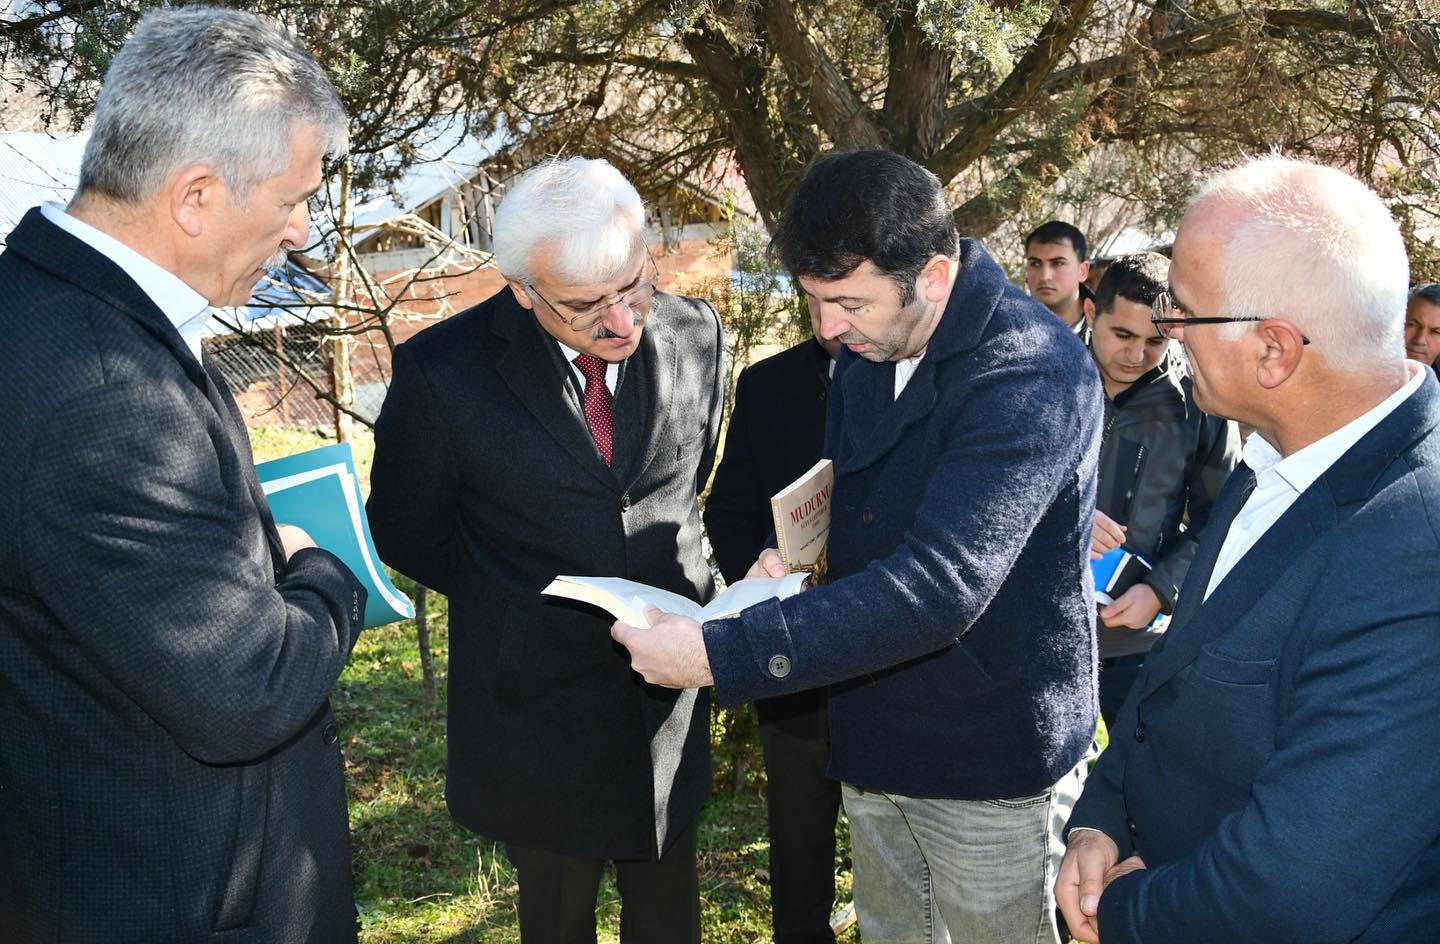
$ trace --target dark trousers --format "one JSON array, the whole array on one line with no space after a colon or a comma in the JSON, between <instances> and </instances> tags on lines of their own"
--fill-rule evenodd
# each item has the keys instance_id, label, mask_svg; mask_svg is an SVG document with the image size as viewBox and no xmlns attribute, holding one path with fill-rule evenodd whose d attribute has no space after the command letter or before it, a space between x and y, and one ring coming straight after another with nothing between
<instances>
[{"instance_id":1,"label":"dark trousers","mask_svg":"<svg viewBox=\"0 0 1440 944\"><path fill-rule=\"evenodd\" d=\"M827 736L798 736L775 724L761 722L760 732L768 782L767 809L770 843L770 875L773 933L775 944L833 944L835 939L828 924L835 897L835 825L841 802L840 784L826 777L829 749Z\"/></svg>"},{"instance_id":2,"label":"dark trousers","mask_svg":"<svg viewBox=\"0 0 1440 944\"><path fill-rule=\"evenodd\" d=\"M596 898L607 860L581 858L506 842L505 852L518 873L520 930L523 944L596 944ZM615 860L616 883L622 900L620 944L700 944L700 911L696 853L696 824L692 824L670 847L658 862L646 860Z\"/></svg>"},{"instance_id":3,"label":"dark trousers","mask_svg":"<svg viewBox=\"0 0 1440 944\"><path fill-rule=\"evenodd\" d=\"M1141 653L1132 655L1105 659L1101 659L1099 665L1099 698L1101 715L1109 732L1124 701L1137 679L1147 654Z\"/></svg>"}]
</instances>

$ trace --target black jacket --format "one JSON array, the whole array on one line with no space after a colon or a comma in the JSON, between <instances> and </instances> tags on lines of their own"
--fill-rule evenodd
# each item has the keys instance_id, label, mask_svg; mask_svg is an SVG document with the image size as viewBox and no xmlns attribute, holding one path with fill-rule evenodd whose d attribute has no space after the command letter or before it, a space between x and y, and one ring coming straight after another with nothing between
<instances>
[{"instance_id":1,"label":"black jacket","mask_svg":"<svg viewBox=\"0 0 1440 944\"><path fill-rule=\"evenodd\" d=\"M811 339L744 368L737 381L735 397L722 454L704 511L704 521L717 564L727 583L741 579L774 533L770 497L799 477L821 457L830 384L830 358L818 342ZM761 722L775 724L797 736L825 737L824 689L756 701Z\"/></svg>"},{"instance_id":2,"label":"black jacket","mask_svg":"<svg viewBox=\"0 0 1440 944\"><path fill-rule=\"evenodd\" d=\"M1145 581L1157 593L1164 613L1172 612L1217 494L1240 458L1240 437L1235 423L1203 413L1194 403L1191 381L1178 357L1170 355L1105 406L1106 414L1100 458L1097 503L1100 510L1127 528L1125 547L1145 558L1154 566ZM1107 626L1096 624L1101 659L1147 652L1158 634Z\"/></svg>"},{"instance_id":3,"label":"black jacket","mask_svg":"<svg viewBox=\"0 0 1440 944\"><path fill-rule=\"evenodd\" d=\"M615 399L615 466L601 460L581 409L580 390L556 345L506 288L481 304L422 332L396 350L392 383L377 423L369 514L376 546L385 563L450 597L447 802L456 821L488 837L587 858L653 859L694 820L709 791L709 690L674 690L646 684L631 668L628 652L609 637L612 618L601 610L539 594L557 574L626 577L703 601L714 591L702 546L697 494L712 470L721 407L720 326L714 311L703 302L658 293L637 352L627 360Z\"/></svg>"},{"instance_id":4,"label":"black jacket","mask_svg":"<svg viewBox=\"0 0 1440 944\"><path fill-rule=\"evenodd\" d=\"M158 308L117 265L31 210L12 234L0 262L0 331L8 345L0 378L0 440L7 460L0 462L0 939L9 944L143 944L220 941L248 944L332 944L356 939L348 826L340 737L326 698L360 632L366 592L337 558L321 549L304 549L285 561L232 399L195 358Z\"/></svg>"}]
</instances>

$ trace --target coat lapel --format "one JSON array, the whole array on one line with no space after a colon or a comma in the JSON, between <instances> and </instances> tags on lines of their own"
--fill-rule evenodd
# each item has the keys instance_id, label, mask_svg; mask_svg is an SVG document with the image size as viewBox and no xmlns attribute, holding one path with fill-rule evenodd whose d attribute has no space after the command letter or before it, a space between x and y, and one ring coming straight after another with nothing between
<instances>
[{"instance_id":1,"label":"coat lapel","mask_svg":"<svg viewBox=\"0 0 1440 944\"><path fill-rule=\"evenodd\" d=\"M576 465L615 490L618 486L617 480L601 457L584 418L581 405L572 387L558 370L548 338L529 312L508 295L500 300L501 307L496 313L494 331L508 342L497 363L497 373L539 425L571 456Z\"/></svg>"},{"instance_id":2,"label":"coat lapel","mask_svg":"<svg viewBox=\"0 0 1440 944\"><path fill-rule=\"evenodd\" d=\"M626 472L625 490L631 488L656 456L662 438L661 434L668 424L680 359L676 354L674 333L664 318L669 301L666 296L657 294L655 298L655 311L660 317L648 320L635 358L644 359L644 370L636 372L643 375L645 387L642 392L643 412L641 446Z\"/></svg>"},{"instance_id":3,"label":"coat lapel","mask_svg":"<svg viewBox=\"0 0 1440 944\"><path fill-rule=\"evenodd\" d=\"M861 470L880 460L897 446L909 428L929 414L937 401L934 363L920 363L898 400L894 395L895 364L852 363L840 378L844 393L846 408L844 429L849 449L841 459L842 470L849 472Z\"/></svg>"}]
</instances>

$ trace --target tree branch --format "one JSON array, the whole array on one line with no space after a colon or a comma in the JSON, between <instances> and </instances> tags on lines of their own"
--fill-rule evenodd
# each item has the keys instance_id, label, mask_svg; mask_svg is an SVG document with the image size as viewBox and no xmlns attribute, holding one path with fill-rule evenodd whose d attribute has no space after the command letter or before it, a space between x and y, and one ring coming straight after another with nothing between
<instances>
[{"instance_id":1,"label":"tree branch","mask_svg":"<svg viewBox=\"0 0 1440 944\"><path fill-rule=\"evenodd\" d=\"M844 147L880 147L886 144L873 120L871 111L833 65L812 29L801 25L790 0L769 0L764 5L763 20L772 49L781 61L789 78L799 93L807 98L814 118L829 137L838 145Z\"/></svg>"},{"instance_id":2,"label":"tree branch","mask_svg":"<svg viewBox=\"0 0 1440 944\"><path fill-rule=\"evenodd\" d=\"M1055 65L1077 36L1094 0L1066 0L1053 13L1025 54L995 91L972 102L960 117L960 121L950 123L955 132L928 167L943 181L950 180L981 155L999 133L1040 94Z\"/></svg>"}]
</instances>

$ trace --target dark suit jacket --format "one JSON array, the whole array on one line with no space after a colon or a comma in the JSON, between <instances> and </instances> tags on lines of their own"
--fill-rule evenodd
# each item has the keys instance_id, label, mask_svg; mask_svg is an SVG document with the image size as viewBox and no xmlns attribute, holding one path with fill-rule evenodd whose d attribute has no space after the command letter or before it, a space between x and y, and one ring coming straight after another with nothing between
<instances>
[{"instance_id":1,"label":"dark suit jacket","mask_svg":"<svg viewBox=\"0 0 1440 944\"><path fill-rule=\"evenodd\" d=\"M1133 845L1149 868L1116 880L1101 897L1099 925L1105 944L1146 941L1391 942L1433 940L1440 921L1440 631L1440 506L1440 387L1433 376L1308 488L1202 603L1220 547L1255 478L1243 464L1231 476L1215 507L1170 629L1153 649L1068 825L1100 828L1127 854Z\"/></svg>"},{"instance_id":2,"label":"dark suit jacket","mask_svg":"<svg viewBox=\"0 0 1440 944\"><path fill-rule=\"evenodd\" d=\"M335 942L355 939L348 826L338 733L326 699L360 630L365 592L336 557L315 548L284 562L233 401L212 382L163 315L118 267L32 210L12 234L0 262L0 333L8 347L0 390L0 661L0 936L8 942Z\"/></svg>"},{"instance_id":3,"label":"dark suit jacket","mask_svg":"<svg viewBox=\"0 0 1440 944\"><path fill-rule=\"evenodd\" d=\"M721 405L720 328L716 315L704 302L657 294L638 352L627 361L616 401L616 467L602 462L581 411L580 392L553 342L507 288L483 303L422 332L397 350L391 386L378 421L369 514L376 545L386 563L450 597L447 800L456 821L490 838L591 858L652 859L695 818L709 788L708 692L649 686L631 669L627 652L608 635L612 618L600 610L540 595L539 591L558 574L626 577L702 600L712 593L696 498L712 467Z\"/></svg>"},{"instance_id":4,"label":"dark suit jacket","mask_svg":"<svg viewBox=\"0 0 1440 944\"><path fill-rule=\"evenodd\" d=\"M770 498L814 465L822 454L830 379L830 358L818 341L810 339L745 368L739 376L721 458L704 510L704 521L718 567L728 583L741 579L774 534ZM756 701L761 722L777 725L797 736L823 738L828 734L823 689Z\"/></svg>"},{"instance_id":5,"label":"dark suit jacket","mask_svg":"<svg viewBox=\"0 0 1440 944\"><path fill-rule=\"evenodd\" d=\"M1093 585L1088 561L1102 405L1099 375L1085 347L1048 310L1016 289L977 242L961 239L959 275L923 358L898 400L894 395L894 364L871 364L842 349L832 391L825 452L836 461L828 560L834 582L703 625L717 696L727 703L834 683L829 699L832 777L855 785L924 797L987 799L1030 797L1048 788L1079 761L1093 738L1097 715Z\"/></svg>"}]
</instances>

